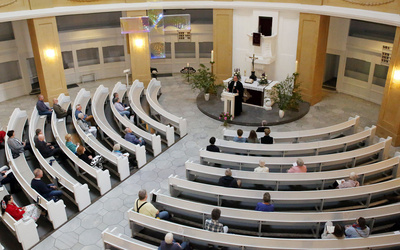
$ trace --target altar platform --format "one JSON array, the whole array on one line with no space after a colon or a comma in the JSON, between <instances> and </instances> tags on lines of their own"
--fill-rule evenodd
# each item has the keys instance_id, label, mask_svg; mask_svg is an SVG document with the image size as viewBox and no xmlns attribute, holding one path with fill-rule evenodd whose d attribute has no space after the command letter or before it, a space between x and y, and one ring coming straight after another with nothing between
<instances>
[{"instance_id":1,"label":"altar platform","mask_svg":"<svg viewBox=\"0 0 400 250\"><path fill-rule=\"evenodd\" d=\"M285 116L282 118L279 117L279 109L277 105L273 105L272 110L266 111L263 107L242 103L242 112L240 116L233 118L235 120L228 122L234 124L248 126L256 126L256 127L261 125L262 120L266 120L268 126L283 124L292 122L297 120L301 118L307 114L310 108L310 103L304 102L300 104L299 111L285 111ZM197 97L197 105L200 111L206 115L214 119L219 120L219 116L224 108L224 104L221 100L222 87L218 91L217 95L210 95L209 101L205 101L204 94L202 91Z\"/></svg>"}]
</instances>

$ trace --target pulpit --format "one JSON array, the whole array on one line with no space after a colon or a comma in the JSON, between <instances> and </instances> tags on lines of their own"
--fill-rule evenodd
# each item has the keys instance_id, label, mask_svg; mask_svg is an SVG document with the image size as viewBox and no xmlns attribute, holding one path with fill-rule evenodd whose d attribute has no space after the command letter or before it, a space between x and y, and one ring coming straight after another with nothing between
<instances>
[{"instance_id":1,"label":"pulpit","mask_svg":"<svg viewBox=\"0 0 400 250\"><path fill-rule=\"evenodd\" d=\"M224 90L221 95L221 98L224 102L224 112L227 113L231 114L233 115L231 119L233 120L234 119L235 105L235 97L239 95L238 93L231 93Z\"/></svg>"}]
</instances>

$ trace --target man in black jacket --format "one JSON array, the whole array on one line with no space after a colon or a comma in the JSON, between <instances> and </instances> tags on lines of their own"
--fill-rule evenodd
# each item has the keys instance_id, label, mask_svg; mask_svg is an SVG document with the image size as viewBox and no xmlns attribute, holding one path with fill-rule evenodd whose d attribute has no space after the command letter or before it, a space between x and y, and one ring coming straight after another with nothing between
<instances>
[{"instance_id":1,"label":"man in black jacket","mask_svg":"<svg viewBox=\"0 0 400 250\"><path fill-rule=\"evenodd\" d=\"M42 170L37 168L33 172L35 177L31 182L31 187L35 190L42 196L46 199L49 200L53 199L55 201L59 200L62 194L62 191L58 190L56 190L57 187L53 184L45 184L41 179L43 176L43 172Z\"/></svg>"},{"instance_id":2,"label":"man in black jacket","mask_svg":"<svg viewBox=\"0 0 400 250\"><path fill-rule=\"evenodd\" d=\"M219 180L218 185L225 187L231 187L236 188L241 187L241 181L236 179L232 177L232 172L230 168L227 168L225 172L225 176L222 176Z\"/></svg>"},{"instance_id":3,"label":"man in black jacket","mask_svg":"<svg viewBox=\"0 0 400 250\"><path fill-rule=\"evenodd\" d=\"M56 116L58 119L63 118L69 116L71 116L72 112L71 109L66 110L61 107L58 103L58 99L56 98L54 98L53 101L53 109L56 114Z\"/></svg>"},{"instance_id":4,"label":"man in black jacket","mask_svg":"<svg viewBox=\"0 0 400 250\"><path fill-rule=\"evenodd\" d=\"M215 137L211 137L209 141L210 142L210 146L209 144L206 148L207 151L216 152L220 152L220 149L216 146L214 145L216 141L216 138Z\"/></svg>"},{"instance_id":5,"label":"man in black jacket","mask_svg":"<svg viewBox=\"0 0 400 250\"><path fill-rule=\"evenodd\" d=\"M274 142L273 137L269 136L271 131L270 132L270 128L268 127L266 127L265 131L264 129L265 135L265 136L261 138L261 143L264 144L273 144Z\"/></svg>"},{"instance_id":6,"label":"man in black jacket","mask_svg":"<svg viewBox=\"0 0 400 250\"><path fill-rule=\"evenodd\" d=\"M48 143L44 141L44 136L43 134L39 134L38 136L38 140L35 146L37 146L36 147L42 155L43 157L47 158L53 156L57 156L61 158L65 158L65 156L63 152L62 152L60 148L56 148L55 146L48 145Z\"/></svg>"}]
</instances>

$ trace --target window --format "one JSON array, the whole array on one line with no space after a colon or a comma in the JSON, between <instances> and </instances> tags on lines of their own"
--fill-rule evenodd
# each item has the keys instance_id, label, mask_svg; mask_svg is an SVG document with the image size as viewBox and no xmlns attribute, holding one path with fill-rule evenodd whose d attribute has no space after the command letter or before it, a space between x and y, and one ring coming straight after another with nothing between
<instances>
[{"instance_id":1,"label":"window","mask_svg":"<svg viewBox=\"0 0 400 250\"><path fill-rule=\"evenodd\" d=\"M347 77L348 77L362 81L368 82L368 80L370 69L370 62L364 61L359 59L351 58L347 58L346 62L345 75Z\"/></svg>"},{"instance_id":2,"label":"window","mask_svg":"<svg viewBox=\"0 0 400 250\"><path fill-rule=\"evenodd\" d=\"M382 24L363 21L357 20L351 20L350 24L349 35L350 36L355 37L372 40L385 42L392 43L394 42L396 28L397 27L388 25Z\"/></svg>"},{"instance_id":3,"label":"window","mask_svg":"<svg viewBox=\"0 0 400 250\"><path fill-rule=\"evenodd\" d=\"M72 51L64 51L63 53L62 51L62 55L63 65L64 69L67 69L74 68L73 56Z\"/></svg>"},{"instance_id":4,"label":"window","mask_svg":"<svg viewBox=\"0 0 400 250\"><path fill-rule=\"evenodd\" d=\"M389 67L385 65L380 65L376 64L374 69L374 73L373 80L372 84L383 87L385 87L386 80L388 72Z\"/></svg>"},{"instance_id":5,"label":"window","mask_svg":"<svg viewBox=\"0 0 400 250\"><path fill-rule=\"evenodd\" d=\"M175 58L194 58L196 57L195 52L195 43L193 42L182 42L178 43L175 43Z\"/></svg>"},{"instance_id":6,"label":"window","mask_svg":"<svg viewBox=\"0 0 400 250\"><path fill-rule=\"evenodd\" d=\"M111 46L103 47L103 53L104 63L118 62L125 61L124 50L124 46L122 45L114 45L116 46Z\"/></svg>"},{"instance_id":7,"label":"window","mask_svg":"<svg viewBox=\"0 0 400 250\"><path fill-rule=\"evenodd\" d=\"M171 43L169 42L165 42L165 59L171 59Z\"/></svg>"},{"instance_id":8,"label":"window","mask_svg":"<svg viewBox=\"0 0 400 250\"><path fill-rule=\"evenodd\" d=\"M79 67L91 65L100 64L99 56L99 52L98 48L86 48L88 49L83 49L75 51L77 52L78 65Z\"/></svg>"},{"instance_id":9,"label":"window","mask_svg":"<svg viewBox=\"0 0 400 250\"><path fill-rule=\"evenodd\" d=\"M211 58L211 50L213 50L213 42L199 42L199 57L202 58Z\"/></svg>"},{"instance_id":10,"label":"window","mask_svg":"<svg viewBox=\"0 0 400 250\"><path fill-rule=\"evenodd\" d=\"M66 31L77 30L90 29L109 28L120 27L120 17L122 16L122 12L105 12L107 13L102 13L84 14L74 15L60 16L56 17L57 23L58 31Z\"/></svg>"},{"instance_id":11,"label":"window","mask_svg":"<svg viewBox=\"0 0 400 250\"><path fill-rule=\"evenodd\" d=\"M3 83L12 81L20 79L22 79L20 70L19 63L18 61L8 61L10 62L6 62L0 63L0 83Z\"/></svg>"},{"instance_id":12,"label":"window","mask_svg":"<svg viewBox=\"0 0 400 250\"><path fill-rule=\"evenodd\" d=\"M0 23L0 41L14 40L15 39L11 22L3 22L5 23Z\"/></svg>"}]
</instances>

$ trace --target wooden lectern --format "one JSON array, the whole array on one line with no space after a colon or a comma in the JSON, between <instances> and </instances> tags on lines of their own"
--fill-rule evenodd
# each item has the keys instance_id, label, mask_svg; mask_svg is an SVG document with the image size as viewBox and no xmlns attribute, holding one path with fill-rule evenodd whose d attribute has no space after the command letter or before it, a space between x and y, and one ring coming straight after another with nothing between
<instances>
[{"instance_id":1,"label":"wooden lectern","mask_svg":"<svg viewBox=\"0 0 400 250\"><path fill-rule=\"evenodd\" d=\"M235 107L235 97L239 95L238 93L231 93L224 90L221 95L221 98L224 102L224 111L225 113L228 112L233 116L232 119L232 120L234 119ZM230 105L227 103L230 102Z\"/></svg>"}]
</instances>

